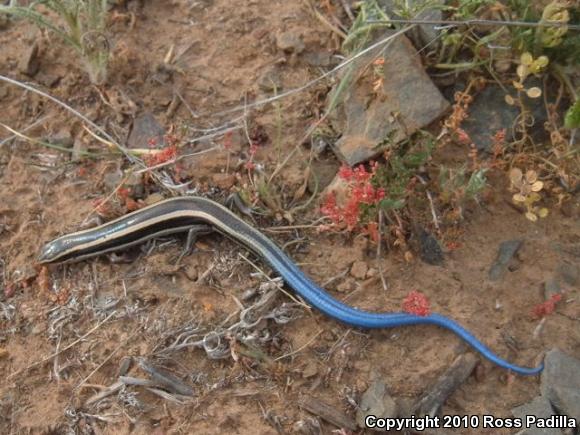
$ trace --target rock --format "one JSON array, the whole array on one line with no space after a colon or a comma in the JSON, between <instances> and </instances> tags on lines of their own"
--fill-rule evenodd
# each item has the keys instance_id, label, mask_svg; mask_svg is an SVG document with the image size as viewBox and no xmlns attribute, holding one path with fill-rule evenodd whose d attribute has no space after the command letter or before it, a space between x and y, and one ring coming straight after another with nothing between
<instances>
[{"instance_id":1,"label":"rock","mask_svg":"<svg viewBox=\"0 0 580 435\"><path fill-rule=\"evenodd\" d=\"M274 68L267 70L258 80L258 85L261 90L265 92L279 92L282 88L282 79L278 68L274 67Z\"/></svg>"},{"instance_id":2,"label":"rock","mask_svg":"<svg viewBox=\"0 0 580 435\"><path fill-rule=\"evenodd\" d=\"M85 141L82 136L77 136L74 141L73 145L73 149L71 159L74 162L79 162L83 160L86 156L85 152L86 152L88 147Z\"/></svg>"},{"instance_id":3,"label":"rock","mask_svg":"<svg viewBox=\"0 0 580 435\"><path fill-rule=\"evenodd\" d=\"M557 269L557 274L559 278L567 284L571 286L577 286L580 281L580 266L572 264L565 263L561 263Z\"/></svg>"},{"instance_id":4,"label":"rock","mask_svg":"<svg viewBox=\"0 0 580 435\"><path fill-rule=\"evenodd\" d=\"M62 76L57 74L53 74L45 71L39 71L37 75L36 76L36 81L41 84L47 87L48 88L52 88L56 86L61 80Z\"/></svg>"},{"instance_id":5,"label":"rock","mask_svg":"<svg viewBox=\"0 0 580 435\"><path fill-rule=\"evenodd\" d=\"M235 174L217 173L212 175L212 180L213 184L221 189L225 190L229 190L236 183L236 179Z\"/></svg>"},{"instance_id":6,"label":"rock","mask_svg":"<svg viewBox=\"0 0 580 435\"><path fill-rule=\"evenodd\" d=\"M70 129L64 128L51 137L47 138L47 142L51 144L66 148L72 148L74 145L74 138L72 135Z\"/></svg>"},{"instance_id":7,"label":"rock","mask_svg":"<svg viewBox=\"0 0 580 435\"><path fill-rule=\"evenodd\" d=\"M403 34L397 38L381 52L385 62L382 66L382 85L377 90L373 89L375 78L368 65L374 58L377 52L361 57L350 69L346 68L339 82L329 97L329 105L338 100L337 110L332 112L330 119L335 130L342 132L342 137L335 143L335 151L341 159L351 166L380 155L386 149L406 139L417 130L426 126L444 114L450 106L425 72L415 49ZM359 79L353 83L336 98L336 92L344 87L345 74ZM389 35L393 31L386 31L381 37Z\"/></svg>"},{"instance_id":8,"label":"rock","mask_svg":"<svg viewBox=\"0 0 580 435\"><path fill-rule=\"evenodd\" d=\"M350 272L351 276L358 279L364 279L368 270L368 267L365 261L355 261L352 266Z\"/></svg>"},{"instance_id":9,"label":"rock","mask_svg":"<svg viewBox=\"0 0 580 435\"><path fill-rule=\"evenodd\" d=\"M144 200L144 203L147 205L151 205L161 201L165 199L160 193L154 193L150 195Z\"/></svg>"},{"instance_id":10,"label":"rock","mask_svg":"<svg viewBox=\"0 0 580 435\"><path fill-rule=\"evenodd\" d=\"M18 68L20 72L30 77L32 77L40 70L39 49L38 42L34 42L32 45L27 47L23 52L23 54L18 64Z\"/></svg>"},{"instance_id":11,"label":"rock","mask_svg":"<svg viewBox=\"0 0 580 435\"><path fill-rule=\"evenodd\" d=\"M3 30L7 29L9 27L10 23L9 15L7 14L0 14L0 31Z\"/></svg>"},{"instance_id":12,"label":"rock","mask_svg":"<svg viewBox=\"0 0 580 435\"><path fill-rule=\"evenodd\" d=\"M435 265L440 265L443 263L444 259L443 251L439 242L434 236L423 228L419 228L418 231L417 236L420 246L420 256L423 261L428 264Z\"/></svg>"},{"instance_id":13,"label":"rock","mask_svg":"<svg viewBox=\"0 0 580 435\"><path fill-rule=\"evenodd\" d=\"M336 291L341 292L348 292L353 291L356 287L356 283L352 278L348 278L343 282L336 286Z\"/></svg>"},{"instance_id":14,"label":"rock","mask_svg":"<svg viewBox=\"0 0 580 435\"><path fill-rule=\"evenodd\" d=\"M421 12L411 17L414 20L418 20L433 21L442 20L442 13L441 8L436 6L442 5L445 1L438 0L427 3L422 0L407 0L405 3L409 10L419 7ZM431 44L438 38L440 32L435 24L423 24L418 27L418 38L414 39L418 46L422 47L426 45ZM400 3L394 0L379 0L378 3L384 9L388 16L394 19L409 18L409 16L403 17L397 13L400 9ZM428 3L429 7L425 7Z\"/></svg>"},{"instance_id":15,"label":"rock","mask_svg":"<svg viewBox=\"0 0 580 435\"><path fill-rule=\"evenodd\" d=\"M544 283L544 296L546 300L550 300L554 295L563 293L562 292L562 288L561 290L560 284L557 278L553 277L547 279Z\"/></svg>"},{"instance_id":16,"label":"rock","mask_svg":"<svg viewBox=\"0 0 580 435\"><path fill-rule=\"evenodd\" d=\"M163 148L165 145L165 129L158 123L153 114L149 112L145 112L134 120L127 142L128 148Z\"/></svg>"},{"instance_id":17,"label":"rock","mask_svg":"<svg viewBox=\"0 0 580 435\"><path fill-rule=\"evenodd\" d=\"M307 364L302 371L302 374L303 378L310 378L316 376L318 373L318 368L315 362L309 362Z\"/></svg>"},{"instance_id":18,"label":"rock","mask_svg":"<svg viewBox=\"0 0 580 435\"><path fill-rule=\"evenodd\" d=\"M138 186L142 186L143 182L143 175L141 174L135 174L137 173L131 171L128 176L124 183L125 186L132 188L134 188Z\"/></svg>"},{"instance_id":19,"label":"rock","mask_svg":"<svg viewBox=\"0 0 580 435\"><path fill-rule=\"evenodd\" d=\"M512 409L512 413L515 417L520 419L525 423L527 416L534 416L538 418L546 419L555 415L554 411L551 406L549 400L542 396L539 396L528 403ZM551 428L543 428L531 427L517 433L519 434L526 435L560 435L562 430Z\"/></svg>"},{"instance_id":20,"label":"rock","mask_svg":"<svg viewBox=\"0 0 580 435\"><path fill-rule=\"evenodd\" d=\"M517 139L513 135L513 126L521 110L516 106L509 106L505 100L506 92L498 86L492 85L487 87L478 95L474 99L468 110L469 116L461 125L479 151L492 152L493 137L496 132L506 129L506 142L511 142ZM534 125L528 128L530 134L534 140L540 142L547 138L543 125L547 118L542 97L533 100L524 95L524 104L531 110L534 121ZM530 78L526 83L527 88L535 86L543 87L541 82L535 83ZM512 87L509 92L512 97L517 98L516 94Z\"/></svg>"},{"instance_id":21,"label":"rock","mask_svg":"<svg viewBox=\"0 0 580 435\"><path fill-rule=\"evenodd\" d=\"M523 240L509 240L501 243L499 249L497 257L494 263L491 267L488 276L491 281L497 281L501 279L504 275L510 263L515 255L519 250L523 244Z\"/></svg>"},{"instance_id":22,"label":"rock","mask_svg":"<svg viewBox=\"0 0 580 435\"><path fill-rule=\"evenodd\" d=\"M580 360L572 357L562 352L558 349L552 349L547 354L544 361L545 368L541 376L541 394L548 399L558 414L567 416L571 418L575 418L577 422L577 428L580 423Z\"/></svg>"},{"instance_id":23,"label":"rock","mask_svg":"<svg viewBox=\"0 0 580 435\"><path fill-rule=\"evenodd\" d=\"M305 45L300 36L292 32L283 32L276 35L276 42L278 49L286 53L291 54L299 54L303 52L305 48Z\"/></svg>"},{"instance_id":24,"label":"rock","mask_svg":"<svg viewBox=\"0 0 580 435\"><path fill-rule=\"evenodd\" d=\"M388 393L386 385L381 380L375 380L367 390L363 394L358 408L356 414L356 421L360 428L365 428L365 418L369 415L373 415L380 418L397 418L398 410L397 404L393 398Z\"/></svg>"},{"instance_id":25,"label":"rock","mask_svg":"<svg viewBox=\"0 0 580 435\"><path fill-rule=\"evenodd\" d=\"M0 84L0 101L4 99L9 97L10 93L7 85L5 84Z\"/></svg>"},{"instance_id":26,"label":"rock","mask_svg":"<svg viewBox=\"0 0 580 435\"><path fill-rule=\"evenodd\" d=\"M120 184L123 180L123 174L121 170L114 170L105 174L103 178L103 182L105 186L108 191L113 191L117 189Z\"/></svg>"},{"instance_id":27,"label":"rock","mask_svg":"<svg viewBox=\"0 0 580 435\"><path fill-rule=\"evenodd\" d=\"M321 67L325 68L333 66L337 64L337 62L333 60L332 54L327 52L317 51L315 52L309 52L305 53L302 57L304 61L309 65L315 67Z\"/></svg>"},{"instance_id":28,"label":"rock","mask_svg":"<svg viewBox=\"0 0 580 435\"><path fill-rule=\"evenodd\" d=\"M350 190L348 182L341 177L337 174L328 186L324 190L322 193L321 198L325 198L329 195L333 195L336 197L337 205L341 207L345 205L348 199Z\"/></svg>"},{"instance_id":29,"label":"rock","mask_svg":"<svg viewBox=\"0 0 580 435\"><path fill-rule=\"evenodd\" d=\"M312 170L311 175L308 179L308 191L312 193L316 191L320 192L324 191L332 182L338 170L338 167L335 162L331 161L314 160L312 163Z\"/></svg>"}]
</instances>

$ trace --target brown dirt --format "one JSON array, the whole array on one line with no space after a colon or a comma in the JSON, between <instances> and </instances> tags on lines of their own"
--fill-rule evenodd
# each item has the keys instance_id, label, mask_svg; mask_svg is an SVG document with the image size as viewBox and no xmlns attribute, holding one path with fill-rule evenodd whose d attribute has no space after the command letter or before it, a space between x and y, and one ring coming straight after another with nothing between
<instances>
[{"instance_id":1,"label":"brown dirt","mask_svg":"<svg viewBox=\"0 0 580 435\"><path fill-rule=\"evenodd\" d=\"M270 325L280 344L262 350L274 358L306 345L321 331L316 340L294 356L272 366L259 365L252 358L209 360L201 350L180 351L163 363L173 372L184 377L198 372L206 380L194 385L196 396L192 404L178 405L136 388L142 409L132 408L113 397L106 405L82 408L85 400L117 379L118 368L123 356L149 356L161 332L197 316L209 324L216 324L236 308L233 297L260 283L249 266L237 260L238 247L216 235L198 242L198 252L185 259L183 271L171 265L180 248L175 244L130 264L111 264L104 260L51 268L51 285L44 289L33 265L41 244L60 234L75 230L93 210L95 198L103 198L112 192L104 177L118 166L114 159L72 164L66 155L19 140L0 147L0 256L4 286L3 307L14 306L14 318L0 318L0 432L6 433L65 433L68 427L99 433L277 433L265 415L279 417L283 429L292 433L293 424L310 416L296 405L301 394L311 394L351 414L355 413L346 396L358 396L376 375L386 382L394 396L411 399L421 394L465 348L451 333L429 326L367 332L353 331L315 312L285 325ZM27 80L16 67L24 49L35 39L41 44L41 70L35 79L41 83L61 78L49 92L86 114L115 135L126 136L133 112L152 111L166 128L179 132L181 126L193 123L183 104L171 117L164 114L176 91L200 114L211 114L243 103L245 93L251 99L266 96L256 84L261 75L275 66L286 90L300 85L320 73L298 58L277 51L275 33L286 30L303 37L307 52L334 52L337 40L296 1L254 0L233 5L229 0L199 1L189 10L185 2L146 2L131 30L121 15L114 25L115 48L106 95L120 95L124 102L105 106L96 88L90 86L70 50L50 35L38 36L31 25L20 23L0 32L0 74ZM546 321L537 338L532 335L539 322L529 315L534 306L543 301L542 283L555 273L559 263L579 261L562 247L580 243L578 217L555 209L549 218L533 224L511 207L504 176L491 180L493 194L484 207L473 208L462 226L459 248L449 253L444 267L429 266L417 260L407 264L398 251L382 260L389 288L385 293L376 274L358 280L346 274L328 288L333 295L357 307L381 311L399 310L407 291L418 288L430 298L433 310L458 320L503 357L522 365L535 365L546 350L555 347L580 358L578 287L566 287L566 301ZM470 379L447 401L443 414L490 414L510 417L510 409L538 395L538 377L508 377L506 372L483 360L484 376ZM376 272L378 261L365 239L305 231L308 241L289 251L313 279L321 283L348 270L355 261L363 261ZM21 131L41 116L51 115L48 121L26 133L34 137L49 137L68 127L77 138L83 134L81 124L61 109L31 93L0 82L1 122ZM323 90L315 88L282 101L282 153L290 151L316 116ZM206 191L228 181L223 174L228 155L223 150L183 163L184 176ZM118 311L126 316L113 319L55 360L24 370L59 349L57 337L49 331L56 312L68 315L60 331L60 349L86 333L105 317L90 308L108 297L119 299ZM498 285L487 282L487 273L502 240L525 239L518 262ZM304 164L297 157L280 177L281 193L289 201L302 182ZM253 123L264 126L271 139L276 133L276 106L268 105L254 114ZM172 43L177 53L190 46L170 74L160 67ZM269 144L259 150L256 160L273 168L276 153ZM211 284L194 282L218 258L225 268L212 274ZM203 116L192 120L195 126L217 125L228 117ZM314 209L308 216L294 216L299 224L316 218ZM234 137L234 155L240 156L242 139ZM271 234L280 244L296 235ZM97 368L83 389L74 387ZM248 180L241 171L234 183L243 186ZM146 377L138 368L132 368L131 376ZM303 371L314 367L314 375L305 379ZM323 422L323 434L336 428ZM60 380L55 378L53 367L61 368ZM274 221L262 220L258 226L271 226ZM191 151L208 146L205 142Z\"/></svg>"}]
</instances>

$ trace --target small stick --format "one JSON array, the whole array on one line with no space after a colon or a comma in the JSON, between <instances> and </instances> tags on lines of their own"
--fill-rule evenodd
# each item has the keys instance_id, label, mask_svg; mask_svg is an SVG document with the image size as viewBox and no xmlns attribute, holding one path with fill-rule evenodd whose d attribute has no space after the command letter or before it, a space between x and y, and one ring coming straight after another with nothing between
<instances>
[{"instance_id":1,"label":"small stick","mask_svg":"<svg viewBox=\"0 0 580 435\"><path fill-rule=\"evenodd\" d=\"M126 385L137 386L152 387L159 386L159 384L153 380L147 379L138 378L126 376L119 376L119 380L124 384Z\"/></svg>"},{"instance_id":2,"label":"small stick","mask_svg":"<svg viewBox=\"0 0 580 435\"><path fill-rule=\"evenodd\" d=\"M113 355L125 345L126 345L128 341L136 335L138 329L136 329L129 337L120 344L103 360L101 364L100 364L73 389L76 390L80 388L99 370L110 360Z\"/></svg>"},{"instance_id":3,"label":"small stick","mask_svg":"<svg viewBox=\"0 0 580 435\"><path fill-rule=\"evenodd\" d=\"M147 387L147 390L161 397L166 400L182 405L187 403L191 401L191 397L179 395L177 394L172 394L165 392L165 391L150 387Z\"/></svg>"},{"instance_id":4,"label":"small stick","mask_svg":"<svg viewBox=\"0 0 580 435\"><path fill-rule=\"evenodd\" d=\"M412 408L411 415L422 416L428 415L432 417L438 414L441 408L447 399L470 375L478 362L478 358L473 353L467 353L457 357L453 363L439 378L435 383L416 403Z\"/></svg>"},{"instance_id":5,"label":"small stick","mask_svg":"<svg viewBox=\"0 0 580 435\"><path fill-rule=\"evenodd\" d=\"M147 373L151 376L153 380L161 386L171 391L170 392L184 396L192 397L194 393L193 389L174 376L168 373L164 373L152 366L146 363L143 359L139 359L139 366Z\"/></svg>"},{"instance_id":6,"label":"small stick","mask_svg":"<svg viewBox=\"0 0 580 435\"><path fill-rule=\"evenodd\" d=\"M101 400L109 396L118 392L125 385L122 381L118 381L113 384L102 391L96 394L87 400L84 405L89 406L100 401Z\"/></svg>"},{"instance_id":7,"label":"small stick","mask_svg":"<svg viewBox=\"0 0 580 435\"><path fill-rule=\"evenodd\" d=\"M321 333L325 330L321 329L306 343L302 346L296 350L284 355L278 357L274 359L274 361L278 361L285 358L292 356L300 352L305 349L313 343L317 337L321 335Z\"/></svg>"},{"instance_id":8,"label":"small stick","mask_svg":"<svg viewBox=\"0 0 580 435\"><path fill-rule=\"evenodd\" d=\"M429 201L434 225L438 232L439 230L440 232L439 221L437 214L435 210L434 203L432 196L429 190L427 188L426 190L426 194ZM425 186L427 185L426 181L419 175L416 175L416 178Z\"/></svg>"},{"instance_id":9,"label":"small stick","mask_svg":"<svg viewBox=\"0 0 580 435\"><path fill-rule=\"evenodd\" d=\"M218 146L215 146L204 150L193 153L181 155L175 158L165 162L149 167L135 171L134 170L134 174L139 174L153 171L153 170L172 165L177 162L183 159L188 157L192 157L208 153L216 150L222 147ZM238 128L233 128L230 130L234 130Z\"/></svg>"},{"instance_id":10,"label":"small stick","mask_svg":"<svg viewBox=\"0 0 580 435\"><path fill-rule=\"evenodd\" d=\"M345 428L353 432L357 430L358 428L355 422L349 417L338 410L337 407L329 405L316 398L309 396L303 396L299 401L299 407L304 409L311 413L320 417L330 423L339 428Z\"/></svg>"},{"instance_id":11,"label":"small stick","mask_svg":"<svg viewBox=\"0 0 580 435\"><path fill-rule=\"evenodd\" d=\"M32 129L52 117L50 114L39 119L33 123L22 130L21 133L24 133ZM1 141L0 142L0 147L1 147L5 144L9 143L12 139L16 138L17 136L18 135L14 134L13 135Z\"/></svg>"},{"instance_id":12,"label":"small stick","mask_svg":"<svg viewBox=\"0 0 580 435\"><path fill-rule=\"evenodd\" d=\"M355 20L355 19L354 15L351 9L349 4L348 4L347 0L340 0L341 5L342 5L344 10L351 22L354 22Z\"/></svg>"},{"instance_id":13,"label":"small stick","mask_svg":"<svg viewBox=\"0 0 580 435\"><path fill-rule=\"evenodd\" d=\"M536 22L514 21L493 20L475 19L458 21L452 20L424 20L420 19L416 20L394 19L380 20L371 19L366 21L366 23L373 24L393 24L432 25L461 26L459 25L470 26L478 25L501 26L537 27L566 27L571 30L580 30L580 25L570 24L558 21L544 21Z\"/></svg>"},{"instance_id":14,"label":"small stick","mask_svg":"<svg viewBox=\"0 0 580 435\"><path fill-rule=\"evenodd\" d=\"M78 117L96 130L112 143L132 162L140 162L130 155L130 154L126 148L121 145L104 130L85 116L76 110L52 96L34 87L2 75L0 75L0 80L10 83L42 96L52 101Z\"/></svg>"},{"instance_id":15,"label":"small stick","mask_svg":"<svg viewBox=\"0 0 580 435\"><path fill-rule=\"evenodd\" d=\"M111 317L118 312L114 311L106 317L103 321L99 323L85 334L81 337L70 344L66 346L62 349L28 366L9 375L6 379L11 379L18 375L31 369L35 367L43 364L55 357L68 350L75 346L97 330L108 321Z\"/></svg>"}]
</instances>

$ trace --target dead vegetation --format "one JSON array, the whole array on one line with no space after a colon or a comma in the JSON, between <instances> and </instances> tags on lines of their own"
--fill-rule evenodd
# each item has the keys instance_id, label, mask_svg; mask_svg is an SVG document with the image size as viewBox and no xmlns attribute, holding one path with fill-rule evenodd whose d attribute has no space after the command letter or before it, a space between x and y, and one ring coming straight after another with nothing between
<instances>
[{"instance_id":1,"label":"dead vegetation","mask_svg":"<svg viewBox=\"0 0 580 435\"><path fill-rule=\"evenodd\" d=\"M532 361L553 345L577 355L578 331L577 268L580 161L577 144L578 15L570 1L527 6L522 2L471 1L439 5L435 39L424 41L417 17L434 6L429 2L393 2L389 12L382 1L250 2L235 8L226 0L210 2L173 1L172 9L146 2L41 2L0 6L0 42L7 48L0 58L0 99L6 105L0 149L0 175L3 183L0 228L1 295L0 300L0 370L5 379L0 388L0 428L7 433L222 433L331 433L358 433L361 397L373 379L382 378L396 401L398 415L448 413L509 415L510 409L535 397L534 381L502 372L453 347L445 333L424 327L373 332L346 328L314 312L241 248L219 236L201 237L193 254L181 259L175 239L160 240L111 259L37 270L33 264L41 242L91 223L94 215L108 220L168 196L196 194L226 203L276 241L312 277L344 302L375 311L400 311L411 297L463 322L498 351L520 361ZM415 42L415 58L452 104L441 120L412 131L401 112L384 116L405 134L389 133L369 145L374 161L347 167L333 155L340 137L333 111L352 100L349 93L362 83L368 101L387 99L389 46L402 34ZM478 119L477 99L490 89L500 90L503 108L515 109L508 125L487 125L483 134L469 122ZM500 241L526 237L522 255L514 252L501 267L508 276L497 284L488 283L488 271ZM555 294L523 293L524 288L538 289L552 272L562 285ZM67 55L71 46L80 57Z\"/></svg>"}]
</instances>

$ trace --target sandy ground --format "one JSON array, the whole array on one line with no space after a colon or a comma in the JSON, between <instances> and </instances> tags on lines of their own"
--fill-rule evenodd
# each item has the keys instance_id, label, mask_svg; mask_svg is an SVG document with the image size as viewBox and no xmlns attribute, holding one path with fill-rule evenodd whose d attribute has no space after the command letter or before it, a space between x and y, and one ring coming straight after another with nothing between
<instances>
[{"instance_id":1,"label":"sandy ground","mask_svg":"<svg viewBox=\"0 0 580 435\"><path fill-rule=\"evenodd\" d=\"M72 428L79 433L259 433L294 432L312 417L297 404L303 394L317 397L349 415L354 415L353 403L376 376L386 382L393 396L408 402L422 393L466 347L454 335L434 327L413 327L371 332L352 330L316 313L300 309L301 317L281 326L268 320L262 327L274 337L252 354L239 347L236 356L213 361L200 349L185 349L155 358L154 352L169 341L164 334L193 319L211 329L235 310L245 291L267 281L237 254L246 252L217 234L200 239L195 253L174 266L180 247L177 243L164 246L133 263L114 264L104 259L50 269L50 285L43 284L34 263L41 244L61 234L78 229L99 200L111 194L110 174L118 170L121 157L75 163L65 154L15 139L0 148L0 261L3 289L0 322L0 432L4 433L65 433ZM183 2L145 2L132 29L120 14L113 25L114 49L109 84L103 91L89 85L70 50L51 36L39 35L25 22L0 31L0 74L27 80L17 70L24 49L39 40L41 69L35 80L43 84L59 78L49 91L115 134L125 138L133 115L151 111L166 128L179 133L184 125L208 129L237 115L210 115L243 103L245 95L253 99L268 95L257 83L274 68L286 90L298 86L321 73L298 56L288 55L276 48L276 33L290 32L303 38L306 53L335 53L338 41L297 1L255 0L240 2L219 0L198 2L191 9ZM544 300L543 284L564 263L577 263L580 234L577 211L554 210L549 218L533 224L510 206L506 177L498 173L490 177L491 192L483 206L470 208L443 266L431 266L418 261L406 262L397 250L378 260L366 238L304 230L268 232L280 245L297 238L305 238L287 251L316 282L323 283L336 276L327 289L336 297L362 309L398 311L409 290L418 289L429 297L433 310L457 319L501 356L521 365L533 366L554 346L580 359L579 287L565 286L565 300L537 331L539 321L530 316L533 307ZM507 376L507 372L482 360L479 377L471 376L447 402L442 414L510 416L510 409L538 395L538 377ZM79 121L41 97L2 83L0 121L21 131L43 116L51 117L26 133L34 137L50 137L65 131L93 146L98 144L83 132ZM194 399L179 405L136 386L89 407L84 402L117 380L120 364L126 356L147 358L193 387ZM318 113L326 88L322 85L260 109L251 120L273 138L282 127L281 152L289 153ZM232 185L247 184L243 169L237 178L223 175L229 151L221 149L183 162L181 176L220 201ZM501 242L512 239L525 240L517 259L500 283L490 283L486 277ZM293 159L277 181L283 198L291 198L302 182L304 158ZM166 72L160 65L171 46L180 54L174 71ZM273 168L277 151L264 145L255 160ZM168 116L167 109L177 92L188 102L195 118L184 104ZM315 206L306 214L296 213L294 224L307 224L319 217ZM262 229L289 223L267 216L257 221ZM349 273L354 262L363 262L369 270L357 279ZM244 154L242 137L234 136L232 159ZM380 260L389 289L383 290L377 272ZM148 377L135 364L128 373L135 377ZM94 330L56 358L47 358ZM338 166L332 154L323 154L322 162ZM189 147L192 152L210 147L210 142ZM337 429L322 421L322 434ZM114 201L111 215L125 212ZM281 294L276 303L291 302ZM292 356L270 362L291 352Z\"/></svg>"}]
</instances>

